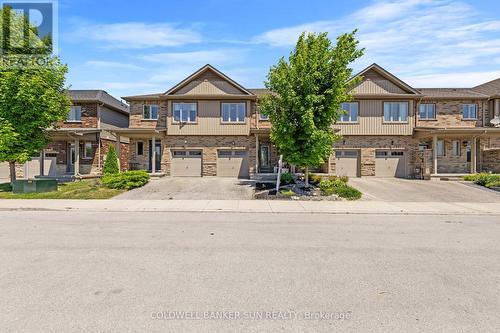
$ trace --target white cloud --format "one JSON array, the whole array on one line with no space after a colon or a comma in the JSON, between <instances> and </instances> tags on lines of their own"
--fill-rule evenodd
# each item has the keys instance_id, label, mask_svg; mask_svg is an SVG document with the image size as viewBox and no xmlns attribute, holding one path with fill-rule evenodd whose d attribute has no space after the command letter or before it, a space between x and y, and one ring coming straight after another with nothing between
<instances>
[{"instance_id":1,"label":"white cloud","mask_svg":"<svg viewBox=\"0 0 500 333\"><path fill-rule=\"evenodd\" d=\"M140 59L168 64L197 64L216 63L239 62L244 55L245 50L241 49L220 49L216 50L208 50L185 52L175 52L151 54L140 56Z\"/></svg>"},{"instance_id":2,"label":"white cloud","mask_svg":"<svg viewBox=\"0 0 500 333\"><path fill-rule=\"evenodd\" d=\"M108 61L94 60L90 60L85 63L86 66L97 68L122 69L138 70L142 70L144 68L134 64L118 62Z\"/></svg>"},{"instance_id":3,"label":"white cloud","mask_svg":"<svg viewBox=\"0 0 500 333\"><path fill-rule=\"evenodd\" d=\"M304 31L311 32L328 32L331 37L359 28L358 36L361 46L366 48L366 54L354 65L359 69L375 61L400 77L424 77L453 85L463 83L463 75L472 75L474 81L477 76L483 77L480 82L489 77L486 67L491 65L491 59L500 58L500 40L493 37L500 32L500 20L488 19L487 14L478 12L474 7L463 2L446 0L396 0L392 1L375 1L370 5L351 14L334 20L313 22L268 31L254 38L254 42L267 44L276 47L293 47L299 34ZM458 75L448 75L446 79L433 74L463 72Z\"/></svg>"},{"instance_id":4,"label":"white cloud","mask_svg":"<svg viewBox=\"0 0 500 333\"><path fill-rule=\"evenodd\" d=\"M81 24L72 35L84 39L93 40L104 44L106 48L114 48L133 49L153 47L165 47L180 46L189 44L198 43L202 40L201 35L197 32L188 28L182 28L177 25L168 23L124 22L126 23L100 24Z\"/></svg>"},{"instance_id":5,"label":"white cloud","mask_svg":"<svg viewBox=\"0 0 500 333\"><path fill-rule=\"evenodd\" d=\"M406 82L414 87L425 87L429 88L436 87L472 87L496 79L500 77L500 70L493 71L485 71L467 72L455 73L433 74L400 77Z\"/></svg>"}]
</instances>

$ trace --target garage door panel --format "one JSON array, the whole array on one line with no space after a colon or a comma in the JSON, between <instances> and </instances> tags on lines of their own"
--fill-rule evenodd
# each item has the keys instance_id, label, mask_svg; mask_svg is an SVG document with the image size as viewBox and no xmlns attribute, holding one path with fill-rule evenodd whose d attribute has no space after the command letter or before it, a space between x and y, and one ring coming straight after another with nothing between
<instances>
[{"instance_id":1,"label":"garage door panel","mask_svg":"<svg viewBox=\"0 0 500 333\"><path fill-rule=\"evenodd\" d=\"M359 177L360 163L358 150L340 150L335 152L336 154L336 166L335 164L336 175L338 176Z\"/></svg>"},{"instance_id":2,"label":"garage door panel","mask_svg":"<svg viewBox=\"0 0 500 333\"><path fill-rule=\"evenodd\" d=\"M378 150L380 151L376 151L375 168L375 177L397 177L404 178L406 175L406 164L405 155L403 151Z\"/></svg>"},{"instance_id":3,"label":"garage door panel","mask_svg":"<svg viewBox=\"0 0 500 333\"><path fill-rule=\"evenodd\" d=\"M171 172L172 176L183 177L200 177L202 168L202 156L201 151L173 151L172 156L172 170Z\"/></svg>"},{"instance_id":4,"label":"garage door panel","mask_svg":"<svg viewBox=\"0 0 500 333\"><path fill-rule=\"evenodd\" d=\"M217 171L217 176L224 177L228 177L249 178L249 169L248 152L245 150L218 150Z\"/></svg>"}]
</instances>

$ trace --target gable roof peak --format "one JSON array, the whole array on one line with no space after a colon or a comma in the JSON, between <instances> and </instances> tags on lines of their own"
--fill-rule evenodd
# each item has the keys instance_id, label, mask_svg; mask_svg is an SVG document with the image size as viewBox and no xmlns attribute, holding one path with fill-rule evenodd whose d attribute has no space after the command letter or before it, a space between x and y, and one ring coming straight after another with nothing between
<instances>
[{"instance_id":1,"label":"gable roof peak","mask_svg":"<svg viewBox=\"0 0 500 333\"><path fill-rule=\"evenodd\" d=\"M420 95L421 93L417 90L409 85L376 63L373 63L352 77L349 81L350 81L357 77L362 76L370 70L374 70L383 77L388 80L395 84L404 90L411 94Z\"/></svg>"}]
</instances>

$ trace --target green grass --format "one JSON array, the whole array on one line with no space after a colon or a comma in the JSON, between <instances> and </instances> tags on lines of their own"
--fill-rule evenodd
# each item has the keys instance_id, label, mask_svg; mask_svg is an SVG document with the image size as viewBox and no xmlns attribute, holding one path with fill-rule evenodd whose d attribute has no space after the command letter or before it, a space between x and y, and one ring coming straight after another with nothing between
<instances>
[{"instance_id":1,"label":"green grass","mask_svg":"<svg viewBox=\"0 0 500 333\"><path fill-rule=\"evenodd\" d=\"M292 190L290 189L281 189L279 193L285 197L291 197L297 194Z\"/></svg>"},{"instance_id":2,"label":"green grass","mask_svg":"<svg viewBox=\"0 0 500 333\"><path fill-rule=\"evenodd\" d=\"M9 183L0 184L0 199L108 199L126 191L123 190L106 188L102 185L100 179L93 179L89 180L85 180L60 184L58 187L58 191L42 193L32 193L14 194Z\"/></svg>"}]
</instances>

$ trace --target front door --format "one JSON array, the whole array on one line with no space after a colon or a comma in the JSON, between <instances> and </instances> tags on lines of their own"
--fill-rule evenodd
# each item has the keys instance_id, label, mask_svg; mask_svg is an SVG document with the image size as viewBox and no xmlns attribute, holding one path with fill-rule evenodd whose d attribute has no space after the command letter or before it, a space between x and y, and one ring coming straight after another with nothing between
<instances>
[{"instance_id":1,"label":"front door","mask_svg":"<svg viewBox=\"0 0 500 333\"><path fill-rule=\"evenodd\" d=\"M155 172L160 172L161 170L161 142L162 141L159 140L155 141L155 155L156 153L155 160ZM152 157L153 153L152 146L152 140L149 140L149 166L148 168L149 172L152 172Z\"/></svg>"},{"instance_id":2,"label":"front door","mask_svg":"<svg viewBox=\"0 0 500 333\"><path fill-rule=\"evenodd\" d=\"M75 144L73 143L68 143L67 160L67 171L68 173L72 173L74 172L75 154Z\"/></svg>"},{"instance_id":3,"label":"front door","mask_svg":"<svg viewBox=\"0 0 500 333\"><path fill-rule=\"evenodd\" d=\"M268 145L260 145L260 154L259 162L260 172L269 172L270 164L270 149Z\"/></svg>"}]
</instances>

